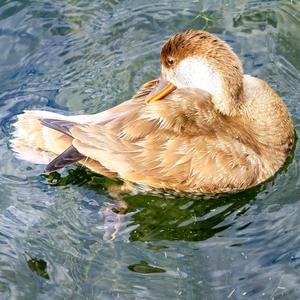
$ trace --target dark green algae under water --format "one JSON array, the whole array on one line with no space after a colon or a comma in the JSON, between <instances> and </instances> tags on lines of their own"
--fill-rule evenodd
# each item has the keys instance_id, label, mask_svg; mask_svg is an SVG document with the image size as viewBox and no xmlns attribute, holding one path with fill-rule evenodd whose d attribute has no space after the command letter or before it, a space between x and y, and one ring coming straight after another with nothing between
<instances>
[{"instance_id":1,"label":"dark green algae under water","mask_svg":"<svg viewBox=\"0 0 300 300\"><path fill-rule=\"evenodd\" d=\"M108 191L110 186L120 184L81 168L72 168L42 177L43 167L16 159L9 145L16 116L26 109L44 109L67 114L94 113L111 107L129 98L141 84L159 75L159 53L162 42L176 32L191 28L205 29L226 40L242 60L246 73L265 79L282 97L291 112L298 137L300 122L300 1L151 1L79 1L71 0L49 1L0 1L0 237L0 299L300 299L300 178L298 165L300 154L298 143L289 160L279 173L266 183L252 189L238 193L204 197L171 193L122 195L129 208L119 214ZM115 230L114 240L107 239L111 230ZM116 212L107 215L108 210Z\"/></svg>"}]
</instances>

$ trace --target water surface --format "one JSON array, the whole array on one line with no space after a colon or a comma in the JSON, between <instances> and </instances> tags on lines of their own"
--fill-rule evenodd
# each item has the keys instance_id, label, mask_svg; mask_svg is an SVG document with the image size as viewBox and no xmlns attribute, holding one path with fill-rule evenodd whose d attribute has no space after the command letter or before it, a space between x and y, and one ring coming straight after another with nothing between
<instances>
[{"instance_id":1,"label":"water surface","mask_svg":"<svg viewBox=\"0 0 300 300\"><path fill-rule=\"evenodd\" d=\"M40 0L16 1L0 0L0 197L0 299L274 299L298 299L300 294L300 181L299 168L300 150L297 145L294 154L280 173L262 186L237 194L201 199L190 196L170 195L124 195L129 207L126 213L106 216L105 212L115 204L107 189L113 182L82 169L70 169L46 178L40 175L44 167L17 160L8 145L13 130L12 124L24 109L44 109L67 114L94 113L111 107L129 98L141 84L159 75L159 53L162 42L175 32L191 28L206 29L227 41L243 61L245 72L265 79L283 98L291 113L299 136L300 116L299 100L300 88L300 0L264 1L178 1L164 0L147 2L132 0L119 1L63 0L58 1ZM113 241L106 239L114 225L118 231Z\"/></svg>"}]
</instances>

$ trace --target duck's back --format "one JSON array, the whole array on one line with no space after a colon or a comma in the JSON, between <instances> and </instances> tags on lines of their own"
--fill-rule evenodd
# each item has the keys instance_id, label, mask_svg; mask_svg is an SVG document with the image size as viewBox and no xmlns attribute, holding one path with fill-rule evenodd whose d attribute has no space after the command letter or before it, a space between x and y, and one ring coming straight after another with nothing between
<instances>
[{"instance_id":1,"label":"duck's back","mask_svg":"<svg viewBox=\"0 0 300 300\"><path fill-rule=\"evenodd\" d=\"M163 100L149 105L141 104L135 115L131 115L129 119L123 116L123 120L117 119L101 128L101 137L96 123L93 130L89 129L80 133L82 139L90 132L97 132L93 139L98 140L96 148L99 154L92 158L97 159L107 168L114 171L121 177L127 180L159 188L168 188L185 191L196 192L223 192L231 190L243 189L256 185L272 176L283 164L292 146L294 133L292 123L285 105L273 90L263 81L250 76L245 76L244 85L244 103L235 117L226 117L216 111L208 93L195 89L179 89ZM85 144L81 142L74 143L77 148L82 151L81 146Z\"/></svg>"}]
</instances>

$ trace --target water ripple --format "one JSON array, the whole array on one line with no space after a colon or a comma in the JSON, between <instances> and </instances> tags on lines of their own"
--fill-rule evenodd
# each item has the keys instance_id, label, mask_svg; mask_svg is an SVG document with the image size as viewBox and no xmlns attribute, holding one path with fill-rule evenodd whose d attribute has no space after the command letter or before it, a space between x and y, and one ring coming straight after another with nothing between
<instances>
[{"instance_id":1,"label":"water ripple","mask_svg":"<svg viewBox=\"0 0 300 300\"><path fill-rule=\"evenodd\" d=\"M300 186L299 173L299 146L279 174L260 187L241 193L206 199L182 195L125 195L128 207L124 214L113 214L111 208L117 206L107 191L112 183L101 177L82 169L67 171L51 180L40 176L43 168L16 159L10 149L9 140L16 115L27 109L45 109L69 114L82 112L89 113L103 110L129 98L142 83L159 75L159 51L162 42L175 32L191 28L205 28L226 40L242 59L245 72L266 79L282 96L292 114L299 137L300 115L299 107L300 81L299 39L300 15L299 1L282 0L272 1L194 1L190 3L164 0L148 3L132 0L121 1L113 0L86 0L44 1L1 1L0 6L0 153L1 157L0 172L0 299L62 299L72 297L76 299L174 299L222 299L227 298L268 299L282 296L296 299L299 294L299 209ZM115 240L107 239L115 234Z\"/></svg>"}]
</instances>

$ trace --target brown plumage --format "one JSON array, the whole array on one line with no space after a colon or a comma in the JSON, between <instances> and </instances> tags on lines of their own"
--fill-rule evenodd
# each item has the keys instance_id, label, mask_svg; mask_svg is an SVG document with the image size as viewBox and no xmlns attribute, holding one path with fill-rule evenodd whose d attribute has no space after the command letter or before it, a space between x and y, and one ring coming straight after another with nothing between
<instances>
[{"instance_id":1,"label":"brown plumage","mask_svg":"<svg viewBox=\"0 0 300 300\"><path fill-rule=\"evenodd\" d=\"M132 99L106 111L93 115L69 117L42 111L28 111L21 115L15 125L16 131L12 144L19 157L33 162L46 164L55 159L48 167L50 171L65 164L76 161L94 171L110 177L118 177L128 181L157 188L173 189L179 191L212 193L244 189L254 186L268 179L283 165L294 143L294 131L292 121L286 108L279 96L264 81L244 74L240 61L227 44L207 32L190 30L176 35L164 44L161 53L162 70L160 79L149 82L142 86Z\"/></svg>"}]
</instances>

